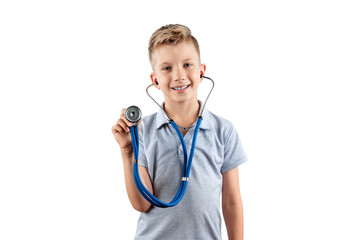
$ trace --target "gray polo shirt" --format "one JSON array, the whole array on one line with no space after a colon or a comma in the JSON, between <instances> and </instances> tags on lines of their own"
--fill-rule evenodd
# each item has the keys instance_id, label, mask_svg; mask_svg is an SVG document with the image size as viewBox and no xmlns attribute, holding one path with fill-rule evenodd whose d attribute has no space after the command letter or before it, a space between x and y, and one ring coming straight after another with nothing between
<instances>
[{"instance_id":1,"label":"gray polo shirt","mask_svg":"<svg viewBox=\"0 0 360 240\"><path fill-rule=\"evenodd\" d=\"M196 146L186 193L181 201L176 206L168 208L160 208L152 206L148 212L140 214L135 237L136 240L170 240L221 239L221 228L220 199L222 187L222 173L230 170L246 161L247 157L244 151L237 133L232 123L210 112L205 109L202 122L197 137ZM160 111L142 119L141 132L139 138L139 164L148 168L149 174L153 185L154 195L159 199L165 202L170 202L174 197L180 185L183 161L183 150L177 134L167 120L163 112ZM189 156L195 126L193 126L184 136Z\"/></svg>"}]
</instances>

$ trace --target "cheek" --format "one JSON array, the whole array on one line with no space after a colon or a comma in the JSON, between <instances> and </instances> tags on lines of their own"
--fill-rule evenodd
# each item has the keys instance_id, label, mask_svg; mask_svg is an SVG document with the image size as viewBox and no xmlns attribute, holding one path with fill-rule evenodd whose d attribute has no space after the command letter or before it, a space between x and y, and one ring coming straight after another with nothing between
<instances>
[{"instance_id":1,"label":"cheek","mask_svg":"<svg viewBox=\"0 0 360 240\"><path fill-rule=\"evenodd\" d=\"M196 73L198 72L194 73L193 73L191 77L192 79L193 84L199 85L199 84L201 81L200 77L200 73Z\"/></svg>"},{"instance_id":2,"label":"cheek","mask_svg":"<svg viewBox=\"0 0 360 240\"><path fill-rule=\"evenodd\" d=\"M158 87L159 86L161 90L166 91L167 91L167 90L169 86L170 82L165 79L161 79L161 83L160 81L159 83Z\"/></svg>"},{"instance_id":3,"label":"cheek","mask_svg":"<svg viewBox=\"0 0 360 240\"><path fill-rule=\"evenodd\" d=\"M195 69L197 70L194 69L191 73L191 75L193 79L197 79L197 81L200 81L200 76L201 72L200 69Z\"/></svg>"}]
</instances>

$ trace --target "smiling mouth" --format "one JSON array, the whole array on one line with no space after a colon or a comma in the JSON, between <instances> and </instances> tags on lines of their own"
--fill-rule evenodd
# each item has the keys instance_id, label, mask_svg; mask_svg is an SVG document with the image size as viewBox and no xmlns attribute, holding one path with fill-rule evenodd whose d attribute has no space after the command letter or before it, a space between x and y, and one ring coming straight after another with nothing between
<instances>
[{"instance_id":1,"label":"smiling mouth","mask_svg":"<svg viewBox=\"0 0 360 240\"><path fill-rule=\"evenodd\" d=\"M183 90L189 87L190 85L191 84L181 87L174 87L171 89L178 90Z\"/></svg>"}]
</instances>

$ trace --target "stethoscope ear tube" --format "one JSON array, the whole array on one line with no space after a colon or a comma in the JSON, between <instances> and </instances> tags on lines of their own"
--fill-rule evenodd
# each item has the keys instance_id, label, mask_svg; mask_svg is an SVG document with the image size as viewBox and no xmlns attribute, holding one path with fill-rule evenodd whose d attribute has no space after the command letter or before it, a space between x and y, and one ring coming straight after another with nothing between
<instances>
[{"instance_id":1,"label":"stethoscope ear tube","mask_svg":"<svg viewBox=\"0 0 360 240\"><path fill-rule=\"evenodd\" d=\"M202 117L199 117L196 127L194 132L192 145L190 153L189 162L188 159L186 145L183 137L175 122L171 121L170 123L177 133L181 141L183 147L184 155L184 159L182 175L181 182L177 192L175 196L171 202L166 203L156 198L153 194L149 192L143 184L139 175L138 162L139 147L138 126L136 125L130 127L131 136L134 154L133 173L136 186L143 197L149 202L153 205L159 207L163 208L172 207L179 203L185 194L188 182L192 161L194 154L196 141L199 128L202 121Z\"/></svg>"},{"instance_id":2,"label":"stethoscope ear tube","mask_svg":"<svg viewBox=\"0 0 360 240\"><path fill-rule=\"evenodd\" d=\"M202 115L204 110L208 99L212 92L215 85L214 79L213 81L210 77L209 77L202 75L201 76L201 77L209 80L212 84L212 86L206 98L201 111L200 114L201 117ZM151 84L146 88L146 92L147 94L154 103L159 106L160 109L162 110L166 117L169 121L170 122L171 120L167 115L166 113L160 104L150 95L149 90L150 87L155 86L154 84Z\"/></svg>"}]
</instances>

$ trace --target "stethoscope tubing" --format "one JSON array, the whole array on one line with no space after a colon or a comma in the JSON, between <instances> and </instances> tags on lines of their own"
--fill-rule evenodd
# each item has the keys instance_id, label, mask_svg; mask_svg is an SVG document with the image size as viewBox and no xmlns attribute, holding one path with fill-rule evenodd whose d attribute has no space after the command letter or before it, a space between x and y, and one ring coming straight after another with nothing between
<instances>
[{"instance_id":1,"label":"stethoscope tubing","mask_svg":"<svg viewBox=\"0 0 360 240\"><path fill-rule=\"evenodd\" d=\"M163 208L172 207L178 204L181 200L185 194L190 174L190 172L195 150L197 136L202 120L202 116L205 106L210 95L214 87L215 83L211 78L205 76L201 76L212 82L212 87L205 101L202 109L199 115L194 132L192 142L189 158L188 157L186 145L185 141L178 127L174 121L168 117L166 113L160 105L149 93L148 89L152 86L154 86L154 84L149 85L146 89L147 94L160 108L164 113L170 124L176 132L180 140L183 149L184 155L182 174L180 185L177 192L172 200L168 203L163 202L157 198L150 192L147 189L143 184L140 177L139 172L138 162L139 146L139 138L138 127L135 123L130 129L133 148L134 153L133 174L136 186L142 196L149 202L153 205L159 207Z\"/></svg>"},{"instance_id":2,"label":"stethoscope tubing","mask_svg":"<svg viewBox=\"0 0 360 240\"><path fill-rule=\"evenodd\" d=\"M184 153L184 159L181 182L177 192L175 196L171 202L166 203L158 199L151 193L147 189L142 183L139 175L138 162L139 146L138 129L137 125L130 127L132 142L134 153L133 173L136 186L143 197L154 206L165 208L174 206L180 202L184 195L186 191L187 186L191 168L192 160L194 155L197 136L201 122L202 122L202 117L199 117L195 128L193 138L189 159L188 160L186 145L183 137L179 129L173 120L170 123L175 130L178 135L182 145Z\"/></svg>"}]
</instances>

